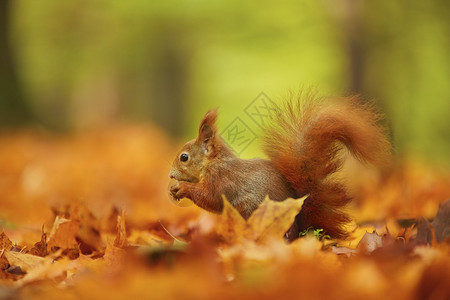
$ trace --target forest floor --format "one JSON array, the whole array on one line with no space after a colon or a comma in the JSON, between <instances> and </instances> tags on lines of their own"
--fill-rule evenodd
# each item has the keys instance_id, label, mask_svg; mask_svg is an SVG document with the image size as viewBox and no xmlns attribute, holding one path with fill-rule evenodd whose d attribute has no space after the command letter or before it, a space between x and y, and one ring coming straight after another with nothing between
<instances>
[{"instance_id":1,"label":"forest floor","mask_svg":"<svg viewBox=\"0 0 450 300\"><path fill-rule=\"evenodd\" d=\"M99 299L123 299L133 297L156 299L287 299L291 298L326 299L450 299L450 179L449 172L409 158L396 162L392 171L381 176L371 173L350 177L359 196L349 209L355 220L348 226L349 236L346 240L332 240L320 231L312 229L291 244L284 242L283 235L300 209L303 199L292 200L276 203L267 199L250 219L246 221L228 204L221 215L210 214L184 200L178 204L171 203L167 194L168 172L176 147L159 131L149 127L133 125L61 136L57 136L36 130L2 133L0 139L0 299Z\"/></svg>"}]
</instances>

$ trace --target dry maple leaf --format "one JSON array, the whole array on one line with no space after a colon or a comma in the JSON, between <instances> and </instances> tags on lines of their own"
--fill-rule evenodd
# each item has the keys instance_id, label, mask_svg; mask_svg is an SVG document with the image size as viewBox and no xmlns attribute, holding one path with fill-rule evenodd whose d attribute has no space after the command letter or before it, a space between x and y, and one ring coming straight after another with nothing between
<instances>
[{"instance_id":1,"label":"dry maple leaf","mask_svg":"<svg viewBox=\"0 0 450 300\"><path fill-rule=\"evenodd\" d=\"M50 234L49 235L47 244L50 251L53 251L54 247L63 249L67 249L77 247L76 236L79 230L79 225L80 227L79 221L75 220L71 220L63 218L57 216L55 220Z\"/></svg>"},{"instance_id":2,"label":"dry maple leaf","mask_svg":"<svg viewBox=\"0 0 450 300\"><path fill-rule=\"evenodd\" d=\"M270 200L267 196L265 199L260 205L256 211L255 210L247 221L246 236L249 239L257 241L264 241L268 238L275 237L282 238L284 234L290 227L294 221L295 217L301 209L304 201L308 196L297 199L292 199L290 198L280 202Z\"/></svg>"},{"instance_id":3,"label":"dry maple leaf","mask_svg":"<svg viewBox=\"0 0 450 300\"><path fill-rule=\"evenodd\" d=\"M42 257L30 254L10 251L3 253L11 265L20 267L22 270L26 272L39 266L47 259Z\"/></svg>"},{"instance_id":4,"label":"dry maple leaf","mask_svg":"<svg viewBox=\"0 0 450 300\"><path fill-rule=\"evenodd\" d=\"M64 281L70 278L69 274L83 268L80 260L71 260L68 258L62 258L58 260L55 260L51 257L46 257L41 263L37 265L33 268L28 270L26 275L20 279L16 283L16 287L20 287L26 284L33 282L37 282L42 281L46 279L50 279L54 282Z\"/></svg>"},{"instance_id":5,"label":"dry maple leaf","mask_svg":"<svg viewBox=\"0 0 450 300\"><path fill-rule=\"evenodd\" d=\"M6 234L3 231L0 235L0 250L10 250L13 246L13 244Z\"/></svg>"},{"instance_id":6,"label":"dry maple leaf","mask_svg":"<svg viewBox=\"0 0 450 300\"><path fill-rule=\"evenodd\" d=\"M246 226L246 222L236 209L226 200L225 196L223 196L223 202L224 204L221 216L220 217L219 225L217 229L217 233L223 237L225 241L231 244L237 242L241 241L243 239Z\"/></svg>"},{"instance_id":7,"label":"dry maple leaf","mask_svg":"<svg viewBox=\"0 0 450 300\"><path fill-rule=\"evenodd\" d=\"M369 254L375 250L376 249L383 246L383 237L379 235L376 231L371 232L373 233L366 232L366 233L360 241L357 247L357 251L361 253L364 253Z\"/></svg>"},{"instance_id":8,"label":"dry maple leaf","mask_svg":"<svg viewBox=\"0 0 450 300\"><path fill-rule=\"evenodd\" d=\"M287 231L294 221L294 217L298 214L307 196L299 199L287 199L281 202L273 201L266 197L257 210L254 211L248 220L245 220L229 202L224 199L224 207L220 219L220 224L217 231L228 243L234 243L245 239L257 242L263 242L270 238L275 238L282 239L283 235Z\"/></svg>"},{"instance_id":9,"label":"dry maple leaf","mask_svg":"<svg viewBox=\"0 0 450 300\"><path fill-rule=\"evenodd\" d=\"M228 280L245 277L246 270L250 270L257 265L262 268L267 267L291 255L295 250L286 243L283 238L285 233L290 227L301 208L307 196L299 199L289 199L279 202L270 200L267 196L247 221L243 218L228 201L224 201L224 209L220 218L220 222L217 231L229 245L219 248L218 253L221 259L223 266L225 275Z\"/></svg>"}]
</instances>

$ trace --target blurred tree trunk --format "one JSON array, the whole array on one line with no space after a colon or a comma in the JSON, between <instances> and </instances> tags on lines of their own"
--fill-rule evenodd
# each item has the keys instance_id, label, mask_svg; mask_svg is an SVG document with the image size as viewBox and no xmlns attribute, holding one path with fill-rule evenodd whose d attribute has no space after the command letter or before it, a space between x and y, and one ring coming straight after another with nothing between
<instances>
[{"instance_id":1,"label":"blurred tree trunk","mask_svg":"<svg viewBox=\"0 0 450 300\"><path fill-rule=\"evenodd\" d=\"M10 33L9 26L10 24L11 0L1 0L0 3L0 126L12 126L24 123L30 121L32 115L29 108L24 100L20 87L16 73L9 35Z\"/></svg>"},{"instance_id":2,"label":"blurred tree trunk","mask_svg":"<svg viewBox=\"0 0 450 300\"><path fill-rule=\"evenodd\" d=\"M360 94L364 92L364 79L363 77L366 71L366 56L367 52L364 45L364 39L367 32L365 32L364 23L362 19L363 15L363 0L341 0L339 1L334 1L329 3L334 6L329 6L330 12L334 13L334 21L338 23L338 27L343 29L343 45L347 51L349 75L347 88L350 93L356 94Z\"/></svg>"},{"instance_id":3,"label":"blurred tree trunk","mask_svg":"<svg viewBox=\"0 0 450 300\"><path fill-rule=\"evenodd\" d=\"M365 63L365 56L366 52L363 45L362 39L365 33L362 27L361 16L362 12L361 11L360 2L355 1L349 5L349 13L347 21L347 38L350 69L349 87L350 93L359 94L363 92L363 76L366 70Z\"/></svg>"},{"instance_id":4,"label":"blurred tree trunk","mask_svg":"<svg viewBox=\"0 0 450 300\"><path fill-rule=\"evenodd\" d=\"M155 66L152 87L152 97L151 118L163 128L175 136L182 136L186 126L184 126L186 117L190 80L189 76L191 65L190 63L192 54L190 49L183 39L178 38L189 34L184 27L176 27L166 25L161 28L159 43L159 49L156 56L157 61Z\"/></svg>"}]
</instances>

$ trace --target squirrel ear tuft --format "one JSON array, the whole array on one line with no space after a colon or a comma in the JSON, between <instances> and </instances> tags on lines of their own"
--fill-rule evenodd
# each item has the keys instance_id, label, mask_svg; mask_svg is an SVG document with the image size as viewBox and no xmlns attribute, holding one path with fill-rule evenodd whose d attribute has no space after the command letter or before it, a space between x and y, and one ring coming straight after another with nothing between
<instances>
[{"instance_id":1,"label":"squirrel ear tuft","mask_svg":"<svg viewBox=\"0 0 450 300\"><path fill-rule=\"evenodd\" d=\"M198 141L201 143L211 143L214 139L216 135L217 130L215 124L217 117L218 114L216 109L212 110L209 110L200 122L199 131Z\"/></svg>"}]
</instances>

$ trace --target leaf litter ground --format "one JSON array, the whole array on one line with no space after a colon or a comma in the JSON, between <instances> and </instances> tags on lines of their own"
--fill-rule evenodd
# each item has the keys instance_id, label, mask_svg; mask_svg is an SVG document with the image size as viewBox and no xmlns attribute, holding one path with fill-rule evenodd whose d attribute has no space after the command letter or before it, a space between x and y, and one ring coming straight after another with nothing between
<instances>
[{"instance_id":1,"label":"leaf litter ground","mask_svg":"<svg viewBox=\"0 0 450 300\"><path fill-rule=\"evenodd\" d=\"M450 242L449 238L450 202L450 174L416 161L402 161L389 174L377 177L370 173L353 180L360 197L356 199L351 210L356 222L349 224L350 237L344 240L330 240L318 230L304 231L304 236L288 245L282 237L305 199L293 199L278 203L266 199L248 220L244 220L226 201L222 215L212 215L194 206L178 207L168 200L166 188L168 180L167 175L174 147L160 132L145 126L120 126L106 130L90 131L66 137L56 137L37 131L2 133L0 139L0 299L54 299L94 299L99 298L122 299L132 297L159 299L228 299L233 298L258 299L272 298L349 299L450 299Z\"/></svg>"}]
</instances>

